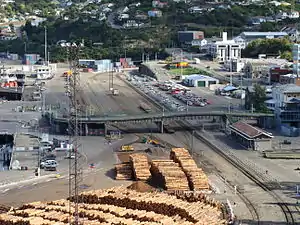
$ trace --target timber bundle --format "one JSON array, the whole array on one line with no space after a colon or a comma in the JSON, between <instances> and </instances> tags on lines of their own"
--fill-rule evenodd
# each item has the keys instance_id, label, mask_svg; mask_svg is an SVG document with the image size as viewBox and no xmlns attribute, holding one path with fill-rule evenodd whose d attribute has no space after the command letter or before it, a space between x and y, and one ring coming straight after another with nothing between
<instances>
[{"instance_id":1,"label":"timber bundle","mask_svg":"<svg viewBox=\"0 0 300 225\"><path fill-rule=\"evenodd\" d=\"M170 155L170 159L179 164L182 169L184 172L188 180L189 186L191 190L198 190L209 189L209 184L208 179L206 175L200 167L199 169L197 165L195 162L192 157L186 149L182 148L173 148L171 151Z\"/></svg>"},{"instance_id":2,"label":"timber bundle","mask_svg":"<svg viewBox=\"0 0 300 225\"><path fill-rule=\"evenodd\" d=\"M131 180L133 177L132 168L131 164L127 163L119 163L121 164L116 164L115 166L116 176L116 180Z\"/></svg>"},{"instance_id":3,"label":"timber bundle","mask_svg":"<svg viewBox=\"0 0 300 225\"><path fill-rule=\"evenodd\" d=\"M133 173L135 180L140 180L145 181L151 179L150 166L147 155L141 154L131 154L130 157L130 162L132 166L133 170Z\"/></svg>"},{"instance_id":4,"label":"timber bundle","mask_svg":"<svg viewBox=\"0 0 300 225\"><path fill-rule=\"evenodd\" d=\"M164 189L169 191L176 190L189 190L188 182L185 174L180 168L178 163L176 163L171 160L153 160L151 166L151 172L158 183L163 186Z\"/></svg>"},{"instance_id":5,"label":"timber bundle","mask_svg":"<svg viewBox=\"0 0 300 225\"><path fill-rule=\"evenodd\" d=\"M218 204L210 202L199 201L195 202L187 202L183 196L179 197L156 192L148 193L142 193L131 190L124 187L117 187L109 189L85 192L80 194L79 199L79 210L80 224L89 225L137 225L141 224L158 225L215 225L224 224L227 222L222 218L222 214ZM12 209L6 213L0 214L0 225L65 225L73 221L69 221L69 201L63 199L46 203L38 202L27 204L19 208Z\"/></svg>"}]
</instances>

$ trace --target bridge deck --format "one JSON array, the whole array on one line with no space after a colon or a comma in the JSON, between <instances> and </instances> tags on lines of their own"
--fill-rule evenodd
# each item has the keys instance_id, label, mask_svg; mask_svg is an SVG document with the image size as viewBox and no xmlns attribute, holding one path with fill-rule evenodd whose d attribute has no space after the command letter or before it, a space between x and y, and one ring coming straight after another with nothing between
<instances>
[{"instance_id":1,"label":"bridge deck","mask_svg":"<svg viewBox=\"0 0 300 225\"><path fill-rule=\"evenodd\" d=\"M107 116L89 117L83 117L79 120L84 123L106 123L119 122L142 121L151 121L155 122L163 120L169 120L183 118L192 118L210 116L210 117L219 116L243 117L247 118L274 117L274 114L258 113L250 113L230 112L232 113L219 111L217 112L176 112L154 113L150 114L132 115ZM52 119L58 122L67 122L69 119L62 117L54 115Z\"/></svg>"}]
</instances>

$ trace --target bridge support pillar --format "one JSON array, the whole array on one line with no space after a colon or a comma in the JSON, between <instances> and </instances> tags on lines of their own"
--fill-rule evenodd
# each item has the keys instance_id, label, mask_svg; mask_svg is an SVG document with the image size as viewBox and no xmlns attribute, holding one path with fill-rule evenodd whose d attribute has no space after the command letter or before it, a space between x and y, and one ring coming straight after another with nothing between
<instances>
[{"instance_id":1,"label":"bridge support pillar","mask_svg":"<svg viewBox=\"0 0 300 225\"><path fill-rule=\"evenodd\" d=\"M104 125L104 136L108 135L107 134L107 127L105 123Z\"/></svg>"},{"instance_id":2,"label":"bridge support pillar","mask_svg":"<svg viewBox=\"0 0 300 225\"><path fill-rule=\"evenodd\" d=\"M87 136L89 132L88 131L88 124L86 124L88 123L84 124L85 130L85 136Z\"/></svg>"},{"instance_id":3,"label":"bridge support pillar","mask_svg":"<svg viewBox=\"0 0 300 225\"><path fill-rule=\"evenodd\" d=\"M160 123L160 129L161 133L164 133L164 124L163 119Z\"/></svg>"}]
</instances>

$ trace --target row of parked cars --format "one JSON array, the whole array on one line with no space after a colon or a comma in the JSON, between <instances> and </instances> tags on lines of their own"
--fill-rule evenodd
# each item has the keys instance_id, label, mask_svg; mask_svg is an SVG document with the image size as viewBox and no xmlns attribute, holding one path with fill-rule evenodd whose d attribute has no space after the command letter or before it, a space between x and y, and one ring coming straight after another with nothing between
<instances>
[{"instance_id":1,"label":"row of parked cars","mask_svg":"<svg viewBox=\"0 0 300 225\"><path fill-rule=\"evenodd\" d=\"M151 80L147 80L143 78L141 78L137 76L134 76L130 78L131 83L142 91L154 100L163 105L167 108L173 111L186 111L186 106L182 105L182 103L176 100L165 92L160 90L156 87L155 86L156 82Z\"/></svg>"},{"instance_id":2,"label":"row of parked cars","mask_svg":"<svg viewBox=\"0 0 300 225\"><path fill-rule=\"evenodd\" d=\"M189 92L185 93L183 92L180 92L172 94L172 96L178 99L189 106L199 106L203 107L211 103L210 101L204 98L198 96L193 93Z\"/></svg>"}]
</instances>

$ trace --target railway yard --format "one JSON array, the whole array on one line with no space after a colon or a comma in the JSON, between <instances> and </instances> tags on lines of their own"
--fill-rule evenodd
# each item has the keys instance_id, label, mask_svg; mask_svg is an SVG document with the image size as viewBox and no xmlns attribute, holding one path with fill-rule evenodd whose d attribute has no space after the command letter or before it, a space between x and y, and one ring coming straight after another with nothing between
<instances>
[{"instance_id":1,"label":"railway yard","mask_svg":"<svg viewBox=\"0 0 300 225\"><path fill-rule=\"evenodd\" d=\"M124 124L109 126L109 130L120 130L123 138L109 141L103 136L84 136L80 138L84 159L79 211L86 224L208 224L226 224L234 220L236 224L300 224L300 209L298 205L297 187L299 179L298 160L274 159L263 158L260 152L246 150L225 135L217 121L208 118L197 121L181 121L171 122L167 125L174 128L175 132L161 134L158 124ZM192 89L188 94L168 93L157 86L157 81L145 76L141 77L135 73L115 73L113 77L113 87L118 90L118 95L113 95L110 90L112 79L109 73L94 74L81 72L81 103L85 109L86 116L99 115L127 115L171 111L220 111L233 110L240 111L240 100L217 96L205 88L196 91ZM0 204L4 206L0 210L0 224L68 224L68 160L60 159L58 168L59 178L30 182L9 187L0 186ZM66 113L68 109L68 99L65 92L65 78L61 75L69 68L65 65L60 65L53 79L45 82L45 104L47 108L59 105L59 113ZM179 127L195 127L202 124L202 129L184 130ZM63 139L67 137L56 135L49 136ZM275 143L281 142L280 138L275 135ZM16 207L12 210L7 209L8 205ZM205 129L205 127L217 127L217 129ZM169 80L163 77L162 82Z\"/></svg>"}]
</instances>

